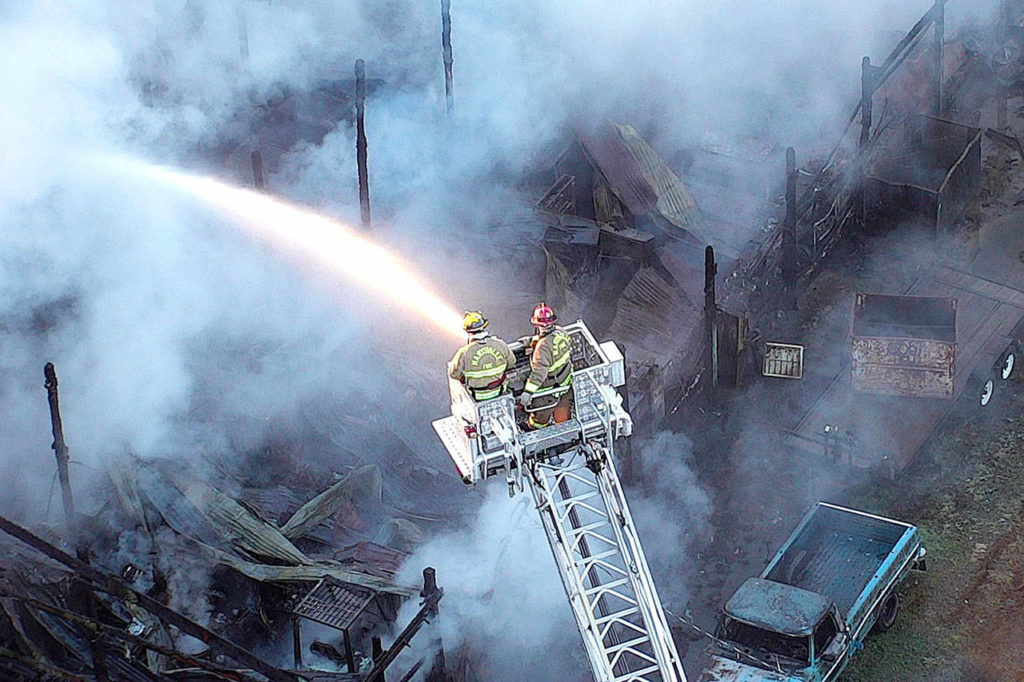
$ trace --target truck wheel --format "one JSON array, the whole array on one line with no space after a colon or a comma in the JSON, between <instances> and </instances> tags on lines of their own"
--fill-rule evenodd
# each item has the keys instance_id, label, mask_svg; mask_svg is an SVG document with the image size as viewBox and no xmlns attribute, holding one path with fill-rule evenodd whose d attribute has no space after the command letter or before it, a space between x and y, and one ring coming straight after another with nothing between
<instances>
[{"instance_id":1,"label":"truck wheel","mask_svg":"<svg viewBox=\"0 0 1024 682\"><path fill-rule=\"evenodd\" d=\"M1000 376L1002 380L1007 380L1011 378L1015 368L1017 348L1013 344L1003 353L1000 364Z\"/></svg>"},{"instance_id":2,"label":"truck wheel","mask_svg":"<svg viewBox=\"0 0 1024 682\"><path fill-rule=\"evenodd\" d=\"M899 596L894 592L887 595L882 603L879 614L874 626L874 629L879 632L883 632L891 628L895 623L899 610Z\"/></svg>"}]
</instances>

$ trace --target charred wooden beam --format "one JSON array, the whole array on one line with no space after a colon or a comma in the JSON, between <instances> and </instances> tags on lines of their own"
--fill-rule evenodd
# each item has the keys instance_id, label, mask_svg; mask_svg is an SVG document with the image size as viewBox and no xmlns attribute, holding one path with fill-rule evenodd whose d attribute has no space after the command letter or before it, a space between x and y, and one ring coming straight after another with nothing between
<instances>
[{"instance_id":1,"label":"charred wooden beam","mask_svg":"<svg viewBox=\"0 0 1024 682\"><path fill-rule=\"evenodd\" d=\"M58 386L58 381L53 363L47 362L44 367L44 386L47 390L53 439L52 448L57 459L58 475L61 488L64 508L69 532L73 534L75 525L75 513L72 492L70 486L68 465L69 459L69 451L64 439L59 403Z\"/></svg>"},{"instance_id":2,"label":"charred wooden beam","mask_svg":"<svg viewBox=\"0 0 1024 682\"><path fill-rule=\"evenodd\" d=\"M870 140L870 134L872 125L873 111L872 113L873 95L875 88L875 76L871 61L869 56L865 56L862 61L862 93L860 110L861 114L861 131L859 141L860 148L866 147Z\"/></svg>"},{"instance_id":3,"label":"charred wooden beam","mask_svg":"<svg viewBox=\"0 0 1024 682\"><path fill-rule=\"evenodd\" d=\"M383 659L384 651L381 638L377 636L373 636L371 639L371 656L374 666ZM380 678L381 682L386 682L385 674L382 672Z\"/></svg>"},{"instance_id":4,"label":"charred wooden beam","mask_svg":"<svg viewBox=\"0 0 1024 682\"><path fill-rule=\"evenodd\" d=\"M301 670L303 666L302 655L301 632L301 620L298 616L294 616L292 620L293 657L293 664L296 670Z\"/></svg>"},{"instance_id":5,"label":"charred wooden beam","mask_svg":"<svg viewBox=\"0 0 1024 682\"><path fill-rule=\"evenodd\" d=\"M783 230L782 259L781 265L783 280L787 290L795 286L798 273L797 232L797 174L795 152L794 148L790 147L786 151L786 183L785 206L785 218Z\"/></svg>"},{"instance_id":6,"label":"charred wooden beam","mask_svg":"<svg viewBox=\"0 0 1024 682\"><path fill-rule=\"evenodd\" d=\"M228 675L233 678L237 677L238 671L206 660L185 655L171 647L161 645L149 639L133 635L125 629L106 624L93 617L87 617L78 612L29 598L11 595L10 598L38 610L48 612L80 627L93 635L108 637L123 643L151 650L179 663L184 666L196 668L223 675ZM147 669L147 674L158 679L171 679ZM111 655L122 656L119 651Z\"/></svg>"},{"instance_id":7,"label":"charred wooden beam","mask_svg":"<svg viewBox=\"0 0 1024 682\"><path fill-rule=\"evenodd\" d=\"M934 45L933 49L934 65L934 99L932 105L932 114L937 117L942 116L943 106L943 81L944 75L943 63L945 16L944 8L945 0L936 0L932 11L934 24Z\"/></svg>"},{"instance_id":8,"label":"charred wooden beam","mask_svg":"<svg viewBox=\"0 0 1024 682\"><path fill-rule=\"evenodd\" d=\"M420 609L410 622L395 639L390 648L384 652L379 662L375 662L372 668L363 682L382 682L385 670L390 666L423 625L430 622L438 613L438 605L444 593L443 588L438 587L436 583L436 574L433 568L427 567L423 572L424 578L423 601ZM443 667L443 649L440 653L441 664ZM433 664L437 665L437 658Z\"/></svg>"},{"instance_id":9,"label":"charred wooden beam","mask_svg":"<svg viewBox=\"0 0 1024 682\"><path fill-rule=\"evenodd\" d=\"M442 52L445 80L445 84L446 112L451 113L454 105L453 92L453 59L451 41L451 23L450 0L441 0L442 30Z\"/></svg>"},{"instance_id":10,"label":"charred wooden beam","mask_svg":"<svg viewBox=\"0 0 1024 682\"><path fill-rule=\"evenodd\" d=\"M430 649L434 652L430 668L425 676L425 682L447 682L447 676L445 656L443 644L439 630L436 624L432 624ZM436 618L438 614L438 603L441 592L437 585L435 568L428 567L423 570L424 585L420 596L432 603L428 612L428 618ZM436 595L437 599L433 599Z\"/></svg>"},{"instance_id":11,"label":"charred wooden beam","mask_svg":"<svg viewBox=\"0 0 1024 682\"><path fill-rule=\"evenodd\" d=\"M717 329L717 309L715 280L717 269L713 247L708 245L705 250L705 283L704 287L705 297L704 315L705 327L705 340L707 357L706 368L710 375L712 388L717 388L718 384Z\"/></svg>"},{"instance_id":12,"label":"charred wooden beam","mask_svg":"<svg viewBox=\"0 0 1024 682\"><path fill-rule=\"evenodd\" d=\"M10 535L75 572L77 578L90 584L93 589L124 599L131 600L161 620L176 627L183 632L202 641L227 656L245 665L275 682L297 682L300 678L294 674L272 666L242 647L175 611L144 593L132 589L116 576L99 570L37 536L30 531L0 515L0 530Z\"/></svg>"},{"instance_id":13,"label":"charred wooden beam","mask_svg":"<svg viewBox=\"0 0 1024 682\"><path fill-rule=\"evenodd\" d=\"M367 161L367 142L364 121L366 88L364 60L360 59L355 62L356 116L357 137L356 142L358 178L358 186L361 220L363 227L368 228L371 224Z\"/></svg>"},{"instance_id":14,"label":"charred wooden beam","mask_svg":"<svg viewBox=\"0 0 1024 682\"><path fill-rule=\"evenodd\" d=\"M253 150L251 154L251 163L253 175L254 186L257 191L263 191L265 187L263 169L263 164L261 154L259 150Z\"/></svg>"}]
</instances>

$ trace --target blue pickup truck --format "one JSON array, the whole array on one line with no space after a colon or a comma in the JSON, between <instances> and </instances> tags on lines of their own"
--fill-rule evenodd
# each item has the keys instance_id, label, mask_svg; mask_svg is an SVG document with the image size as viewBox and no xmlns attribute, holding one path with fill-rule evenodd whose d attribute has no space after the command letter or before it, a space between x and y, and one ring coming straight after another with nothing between
<instances>
[{"instance_id":1,"label":"blue pickup truck","mask_svg":"<svg viewBox=\"0 0 1024 682\"><path fill-rule=\"evenodd\" d=\"M899 607L897 588L912 569L924 570L925 551L916 526L819 501L813 506L759 577L747 579L726 603L714 641L709 650L710 662L701 673L700 682L822 682L837 680L871 628L886 629L894 623Z\"/></svg>"}]
</instances>

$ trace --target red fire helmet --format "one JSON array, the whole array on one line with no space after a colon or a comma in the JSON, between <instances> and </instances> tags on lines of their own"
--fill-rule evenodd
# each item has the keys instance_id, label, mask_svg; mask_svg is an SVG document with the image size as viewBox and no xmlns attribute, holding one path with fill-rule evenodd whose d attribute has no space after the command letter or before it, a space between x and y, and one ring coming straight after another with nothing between
<instances>
[{"instance_id":1,"label":"red fire helmet","mask_svg":"<svg viewBox=\"0 0 1024 682\"><path fill-rule=\"evenodd\" d=\"M542 301L534 310L531 319L531 323L536 327L544 329L551 327L555 322L557 317L552 308Z\"/></svg>"}]
</instances>

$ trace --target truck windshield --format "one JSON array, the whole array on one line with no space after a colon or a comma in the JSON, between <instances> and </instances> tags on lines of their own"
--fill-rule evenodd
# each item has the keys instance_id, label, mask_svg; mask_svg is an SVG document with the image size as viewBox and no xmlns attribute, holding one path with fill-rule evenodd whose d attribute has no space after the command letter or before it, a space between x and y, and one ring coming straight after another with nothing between
<instances>
[{"instance_id":1,"label":"truck windshield","mask_svg":"<svg viewBox=\"0 0 1024 682\"><path fill-rule=\"evenodd\" d=\"M722 632L722 638L741 645L749 649L772 654L806 663L809 661L809 653L808 638L790 636L762 629L730 618L726 620Z\"/></svg>"}]
</instances>

